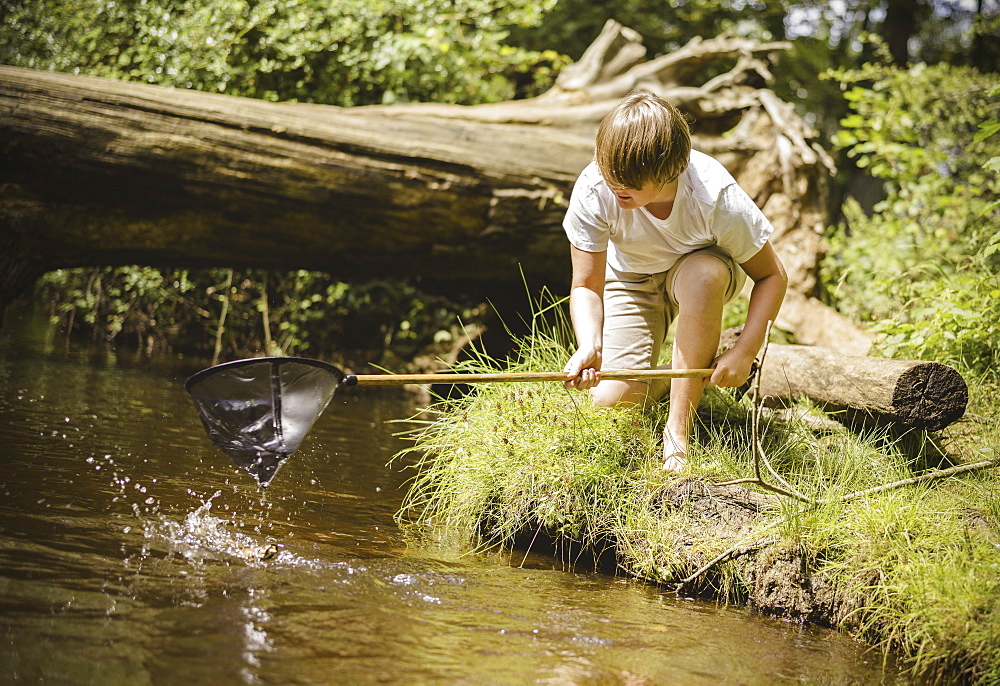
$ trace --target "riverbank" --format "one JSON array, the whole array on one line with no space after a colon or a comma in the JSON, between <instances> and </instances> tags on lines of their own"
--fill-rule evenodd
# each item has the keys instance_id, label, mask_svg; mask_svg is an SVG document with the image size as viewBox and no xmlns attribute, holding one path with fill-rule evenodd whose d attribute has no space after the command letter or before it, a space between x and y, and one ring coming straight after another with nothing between
<instances>
[{"instance_id":1,"label":"riverbank","mask_svg":"<svg viewBox=\"0 0 1000 686\"><path fill-rule=\"evenodd\" d=\"M767 615L835 627L901 658L913 676L946 682L995 683L1000 679L1000 489L995 470L986 469L857 496L873 488L962 464L996 460L1000 436L996 388L974 388L968 417L936 435L859 435L845 429L816 431L804 406L799 413L762 416L757 437L777 475L801 498L784 496L752 484L718 485L754 475L753 403L722 391L709 391L701 407L690 469L681 476L662 473L658 439L666 408L599 410L555 384L481 386L474 395L443 401L434 420L414 435L413 451L422 456L409 495L397 519L410 530L456 548L536 546L545 538L569 568L595 557L612 561L618 573L648 581L680 593L745 604ZM543 336L527 344L515 368L559 368L563 350Z\"/></svg>"}]
</instances>

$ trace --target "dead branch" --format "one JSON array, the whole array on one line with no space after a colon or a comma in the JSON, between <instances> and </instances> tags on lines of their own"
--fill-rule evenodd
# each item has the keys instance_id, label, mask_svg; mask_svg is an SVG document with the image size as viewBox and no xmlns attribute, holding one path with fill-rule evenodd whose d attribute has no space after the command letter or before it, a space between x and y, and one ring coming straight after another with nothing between
<instances>
[{"instance_id":1,"label":"dead branch","mask_svg":"<svg viewBox=\"0 0 1000 686\"><path fill-rule=\"evenodd\" d=\"M960 465L946 469L935 471L848 494L836 499L818 502L824 504L838 502L846 502L862 498L866 496L915 484L931 482L936 480L993 468L1000 467L1000 459Z\"/></svg>"},{"instance_id":2,"label":"dead branch","mask_svg":"<svg viewBox=\"0 0 1000 686\"><path fill-rule=\"evenodd\" d=\"M774 538L761 539L757 537L796 516L817 507L831 504L846 503L872 495L908 486L930 482L959 475L1000 467L1000 459L991 460L955 466L853 492L836 498L818 499L810 498L797 490L778 474L771 464L760 440L760 414L763 403L760 388L763 367L768 348L772 322L769 322L753 385L751 411L751 445L753 452L753 462L754 476L715 483L719 486L751 484L771 492L802 502L807 505L793 514L774 521L750 537L728 548L690 575L677 583L676 590L680 590L705 574L717 565L758 550L774 542ZM777 484L771 483L762 476L762 466Z\"/></svg>"},{"instance_id":3,"label":"dead branch","mask_svg":"<svg viewBox=\"0 0 1000 686\"><path fill-rule=\"evenodd\" d=\"M730 485L747 483L756 485L769 491L807 503L815 505L817 501L801 493L795 489L774 470L762 445L760 438L759 422L761 409L760 382L762 375L758 370L754 378L751 411L751 445L753 452L754 477L724 482L718 485ZM773 322L769 321L766 329L765 340L757 366L757 370L762 369L768 349L771 330ZM761 475L761 464L778 484L768 483Z\"/></svg>"}]
</instances>

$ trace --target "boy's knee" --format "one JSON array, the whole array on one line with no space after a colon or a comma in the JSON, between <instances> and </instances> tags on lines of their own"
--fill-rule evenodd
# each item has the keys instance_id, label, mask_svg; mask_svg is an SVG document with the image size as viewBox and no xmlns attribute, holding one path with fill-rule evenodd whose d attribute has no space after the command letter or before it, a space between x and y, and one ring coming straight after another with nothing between
<instances>
[{"instance_id":1,"label":"boy's knee","mask_svg":"<svg viewBox=\"0 0 1000 686\"><path fill-rule=\"evenodd\" d=\"M724 297L730 285L731 275L728 266L720 259L711 255L696 255L688 259L682 266L673 283L674 296L682 307L687 301L696 300L710 300Z\"/></svg>"}]
</instances>

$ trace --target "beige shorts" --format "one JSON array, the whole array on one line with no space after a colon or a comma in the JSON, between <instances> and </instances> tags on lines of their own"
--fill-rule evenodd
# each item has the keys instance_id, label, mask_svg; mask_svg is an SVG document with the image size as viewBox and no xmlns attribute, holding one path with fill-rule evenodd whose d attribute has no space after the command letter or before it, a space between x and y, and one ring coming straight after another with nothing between
<instances>
[{"instance_id":1,"label":"beige shorts","mask_svg":"<svg viewBox=\"0 0 1000 686\"><path fill-rule=\"evenodd\" d=\"M722 260L729 269L730 279L725 298L726 303L733 300L740 292L747 279L745 272L738 266L729 254L717 247L712 246L682 256L668 271L655 274L642 274L616 271L608 265L604 296L605 318L603 338L603 369L649 369L658 365L662 345L667 331L677 314L678 305L673 292L674 279L685 261L693 255L710 254Z\"/></svg>"}]
</instances>

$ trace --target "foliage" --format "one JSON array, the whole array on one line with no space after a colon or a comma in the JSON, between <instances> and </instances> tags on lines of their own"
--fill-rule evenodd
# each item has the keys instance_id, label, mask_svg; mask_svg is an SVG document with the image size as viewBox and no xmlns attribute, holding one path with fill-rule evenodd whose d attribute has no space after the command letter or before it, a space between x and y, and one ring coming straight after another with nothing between
<instances>
[{"instance_id":1,"label":"foliage","mask_svg":"<svg viewBox=\"0 0 1000 686\"><path fill-rule=\"evenodd\" d=\"M906 70L874 68L839 74L852 110L835 142L885 186L886 196L868 217L855 200L844 205L844 220L831 240L833 247L825 264L825 281L837 285L831 296L841 311L874 325L883 351L897 356L934 359L980 373L994 371L1000 339L1000 238L998 230L1000 183L995 160L1000 153L1000 136L993 136L998 100L993 80L967 68L940 65Z\"/></svg>"},{"instance_id":2,"label":"foliage","mask_svg":"<svg viewBox=\"0 0 1000 686\"><path fill-rule=\"evenodd\" d=\"M1000 69L1000 44L995 40L1000 14L1000 3L988 0L975 9L955 0L855 0L834 4L824 0L559 0L536 28L514 28L511 40L534 50L552 49L578 59L598 34L609 17L640 33L651 58L676 50L696 36L711 38L725 31L761 41L789 41L792 49L776 54L773 88L784 100L797 103L801 112L825 134L832 135L843 112L843 103L833 84L820 78L828 69L857 67L875 57L879 43L908 46L913 62L966 64L992 73Z\"/></svg>"},{"instance_id":3,"label":"foliage","mask_svg":"<svg viewBox=\"0 0 1000 686\"><path fill-rule=\"evenodd\" d=\"M88 330L91 340L113 341L121 336L147 352L169 347L168 341L183 329L191 313L197 309L193 299L197 287L186 269L166 274L149 267L122 269L104 267L89 269L61 270L47 274L39 281L38 288L51 295L58 291L58 297L50 297L49 308L53 321L61 321L67 330Z\"/></svg>"},{"instance_id":4,"label":"foliage","mask_svg":"<svg viewBox=\"0 0 1000 686\"><path fill-rule=\"evenodd\" d=\"M39 291L48 304L52 321L69 335L85 332L93 339L119 347L134 346L145 353L172 351L207 356L213 354L217 334L222 327L220 356L228 359L253 354L304 354L351 362L360 361L398 369L413 363L429 363L448 352L463 332L463 323L473 326L484 317L485 307L475 303L463 303L424 293L408 282L379 280L360 283L341 282L324 273L301 270L283 274L249 270L237 273L224 269L200 270L161 270L145 267L59 269L46 275L39 281Z\"/></svg>"},{"instance_id":5,"label":"foliage","mask_svg":"<svg viewBox=\"0 0 1000 686\"><path fill-rule=\"evenodd\" d=\"M559 0L545 15L537 29L515 29L512 34L514 39L536 49L553 48L578 59L598 35L606 21L611 18L642 35L644 44L653 56L676 50L695 36L711 37L728 30L738 30L743 34L755 37L761 33L761 26L778 13L783 13L782 3L749 2L742 0L639 0L615 1ZM747 13L748 5L752 5L760 12Z\"/></svg>"},{"instance_id":6,"label":"foliage","mask_svg":"<svg viewBox=\"0 0 1000 686\"><path fill-rule=\"evenodd\" d=\"M532 94L549 82L552 70L564 64L564 58L551 51L530 51L505 44L510 26L533 26L555 0L494 3L488 0L450 0L444 3L425 0L292 0L7 0L0 11L0 63L115 78L274 100L295 100L344 106L413 101L472 103L510 99L518 94Z\"/></svg>"},{"instance_id":7,"label":"foliage","mask_svg":"<svg viewBox=\"0 0 1000 686\"><path fill-rule=\"evenodd\" d=\"M1000 45L996 40L1000 26L1000 4L995 0L982 0L977 3L966 3L959 0L932 0L933 12L919 28L915 41L919 47L918 58L929 63L946 62L955 65L971 66L983 72L996 73L1000 68Z\"/></svg>"},{"instance_id":8,"label":"foliage","mask_svg":"<svg viewBox=\"0 0 1000 686\"><path fill-rule=\"evenodd\" d=\"M761 512L751 527L731 539L721 534L729 524L695 507L670 506L671 493L751 475L749 403L718 391L707 392L699 412L698 438L692 447L691 472L679 477L661 472L659 434L667 408L661 402L648 408L599 409L557 384L487 384L466 397L442 399L433 416L411 434L414 446L397 457L415 454L417 474L397 519L410 531L452 549L531 546L551 536L566 565L572 567L584 552L613 557L617 569L626 575L671 585L736 544L761 547L758 559L738 555L707 573L699 590L725 600L745 600L763 583L770 598L779 591L772 558L793 559L788 583L794 595L812 587L821 616L901 657L916 677L993 684L1000 678L1000 607L995 569L1000 563L1000 488L994 475L944 480L869 495L863 499L811 507L787 500ZM919 435L906 440L841 432L816 434L800 420L771 418L761 437L775 467L798 491L826 499L904 478L940 462L944 443ZM537 308L531 335L520 342L520 353L508 370L517 371L558 368L568 357L566 325L559 317L549 326L539 324L540 315L555 308ZM949 430L947 460L994 460L1000 431L994 407L990 418L973 440L958 446ZM502 367L483 353L460 369L497 371ZM801 608L801 598L788 601Z\"/></svg>"}]
</instances>

